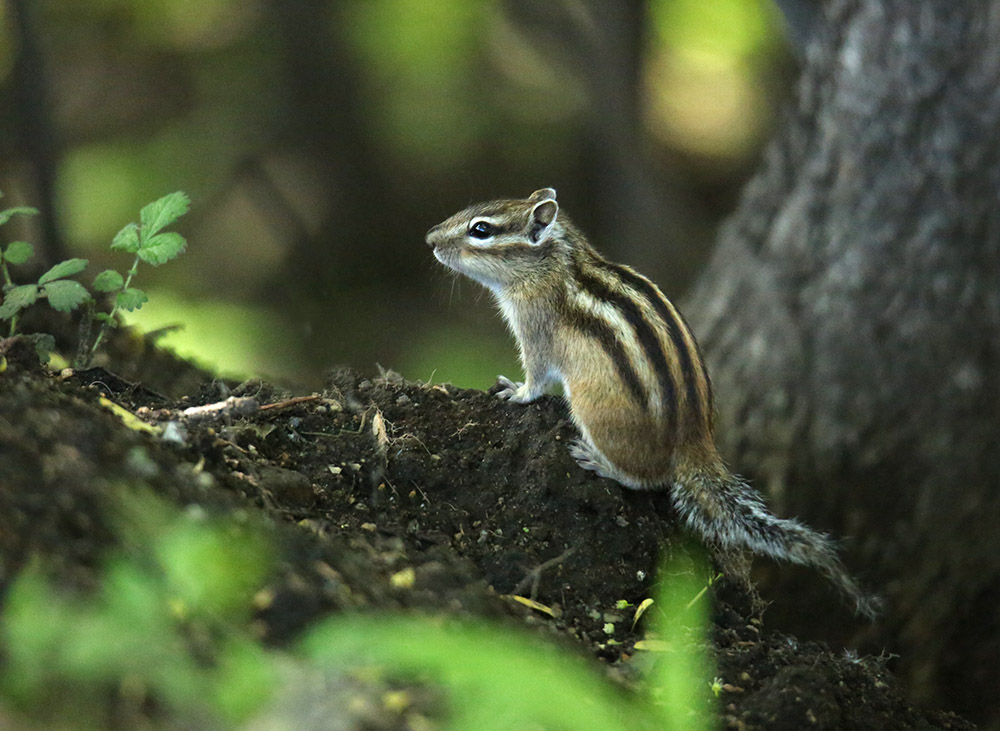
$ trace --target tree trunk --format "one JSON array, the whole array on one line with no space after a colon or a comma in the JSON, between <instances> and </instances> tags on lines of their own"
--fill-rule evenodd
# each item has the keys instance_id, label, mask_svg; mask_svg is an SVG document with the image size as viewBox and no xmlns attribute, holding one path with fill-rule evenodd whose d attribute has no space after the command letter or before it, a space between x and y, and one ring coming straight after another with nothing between
<instances>
[{"instance_id":1,"label":"tree trunk","mask_svg":"<svg viewBox=\"0 0 1000 731\"><path fill-rule=\"evenodd\" d=\"M833 0L823 6L824 26L807 47L795 105L731 220L724 227L713 259L685 308L705 350L717 388L721 445L734 467L753 476L781 514L796 514L840 536L850 536L848 559L888 601L886 615L875 628L872 642L900 655L899 668L918 700L949 706L980 720L1000 724L1000 699L985 696L1000 673L1000 357L1000 151L1000 1Z\"/></svg>"}]
</instances>

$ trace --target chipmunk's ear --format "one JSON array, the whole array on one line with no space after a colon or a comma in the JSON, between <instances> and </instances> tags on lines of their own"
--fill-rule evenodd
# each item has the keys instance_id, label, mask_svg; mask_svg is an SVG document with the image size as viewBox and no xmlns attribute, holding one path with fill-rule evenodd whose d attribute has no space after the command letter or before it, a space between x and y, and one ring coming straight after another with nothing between
<instances>
[{"instance_id":1,"label":"chipmunk's ear","mask_svg":"<svg viewBox=\"0 0 1000 731\"><path fill-rule=\"evenodd\" d=\"M554 199L554 191L550 191L553 193L553 197L546 198L537 203L532 209L529 225L529 237L533 243L538 243L547 236L556 220L558 211L558 205Z\"/></svg>"},{"instance_id":2,"label":"chipmunk's ear","mask_svg":"<svg viewBox=\"0 0 1000 731\"><path fill-rule=\"evenodd\" d=\"M535 191L529 196L528 201L531 202L539 202L545 200L556 200L556 190L552 188L544 188Z\"/></svg>"}]
</instances>

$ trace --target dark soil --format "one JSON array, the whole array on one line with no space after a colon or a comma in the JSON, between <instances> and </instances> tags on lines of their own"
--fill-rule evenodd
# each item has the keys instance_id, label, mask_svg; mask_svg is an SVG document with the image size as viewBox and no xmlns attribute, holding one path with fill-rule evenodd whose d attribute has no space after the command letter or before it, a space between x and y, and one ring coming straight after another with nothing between
<instances>
[{"instance_id":1,"label":"dark soil","mask_svg":"<svg viewBox=\"0 0 1000 731\"><path fill-rule=\"evenodd\" d=\"M548 397L526 407L502 402L483 392L406 382L389 372L367 378L347 370L331 373L325 392L297 399L265 383L226 384L152 349L114 361L117 373L144 376L144 384L130 382L103 368L56 375L40 367L29 344L16 339L0 342L7 368L0 376L0 597L32 555L40 555L66 585L86 589L97 581L99 560L116 541L105 498L113 485L140 483L178 505L200 504L210 511L260 513L282 539L283 561L259 620L265 640L281 645L295 639L314 619L343 610L381 611L408 608L522 624L606 665L612 678L629 686L642 628L630 631L631 614L615 608L620 599L636 604L650 595L660 557L683 543L664 495L629 491L577 468L565 446L575 434L560 400ZM719 697L722 726L749 729L967 729L973 726L952 715L910 708L882 660L796 640L769 627L743 588L721 582L713 635L718 675L726 684ZM182 444L131 428L99 401L102 396L154 425L177 419L180 409L242 396L244 411L186 423ZM552 615L526 608L508 597L511 593L533 598L552 611ZM413 586L395 586L391 577L412 568ZM828 592L830 611L846 612L820 582L816 590ZM392 720L368 721L358 728L394 727ZM613 638L605 632L606 623L617 619Z\"/></svg>"}]
</instances>

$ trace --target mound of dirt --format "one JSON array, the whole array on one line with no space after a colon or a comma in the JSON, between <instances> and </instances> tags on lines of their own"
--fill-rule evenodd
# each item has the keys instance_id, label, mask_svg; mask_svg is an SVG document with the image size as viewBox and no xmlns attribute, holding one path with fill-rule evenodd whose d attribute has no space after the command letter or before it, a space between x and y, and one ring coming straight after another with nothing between
<instances>
[{"instance_id":1,"label":"mound of dirt","mask_svg":"<svg viewBox=\"0 0 1000 731\"><path fill-rule=\"evenodd\" d=\"M380 611L406 608L520 624L588 654L627 687L643 624L632 630L630 610L619 609L620 599L635 605L650 595L659 559L685 543L665 495L630 491L578 468L565 447L575 435L561 400L549 396L527 406L506 403L482 392L405 381L390 372L369 378L347 370L333 372L323 393L294 396L261 381L227 385L156 352L164 379L176 384L181 370L201 386L178 399L159 394L155 368L123 363L120 373L144 373L145 383L131 383L102 368L56 375L41 367L29 343L13 338L0 343L7 367L0 376L0 597L32 555L41 555L65 585L81 589L95 584L101 558L116 541L104 496L117 485L141 483L173 503L226 513L253 511L280 537L284 558L258 619L265 640L281 645L295 638L316 618L343 610ZM739 582L719 582L712 641L720 679L720 720L731 729L973 728L955 716L911 708L901 696L883 659L854 656L768 630L755 600ZM535 610L509 597L514 594L536 601ZM216 404L202 413L181 412L205 404ZM846 611L830 593L831 611ZM393 580L404 572L413 578L405 583Z\"/></svg>"}]
</instances>

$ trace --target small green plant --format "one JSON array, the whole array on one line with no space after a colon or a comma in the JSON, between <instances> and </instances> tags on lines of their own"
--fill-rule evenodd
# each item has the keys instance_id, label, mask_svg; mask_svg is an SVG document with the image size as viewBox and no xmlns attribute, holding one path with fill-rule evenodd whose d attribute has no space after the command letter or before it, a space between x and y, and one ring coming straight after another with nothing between
<instances>
[{"instance_id":1,"label":"small green plant","mask_svg":"<svg viewBox=\"0 0 1000 731\"><path fill-rule=\"evenodd\" d=\"M710 688L713 693L715 697L719 697L722 690L724 686L724 682L721 677L715 676L711 682Z\"/></svg>"},{"instance_id":2,"label":"small green plant","mask_svg":"<svg viewBox=\"0 0 1000 731\"><path fill-rule=\"evenodd\" d=\"M114 295L114 305L109 313L97 312L93 318L101 322L100 328L91 346L79 360L78 366L85 367L89 364L109 329L117 326L116 314L119 310L132 311L140 308L148 299L147 295L141 290L130 285L141 261L155 267L174 259L184 252L187 242L179 233L162 231L187 212L190 204L189 198L182 192L175 192L145 206L140 213L140 223L128 223L113 239L110 249L135 254L131 267L125 276L114 270L104 270L95 277L93 284L95 291Z\"/></svg>"},{"instance_id":3,"label":"small green plant","mask_svg":"<svg viewBox=\"0 0 1000 731\"><path fill-rule=\"evenodd\" d=\"M110 312L95 312L94 297L81 283L67 278L81 273L88 266L88 259L74 258L58 263L43 274L34 284L14 284L7 265L22 265L34 256L34 247L29 243L16 240L0 250L0 271L3 277L3 301L0 305L0 320L10 320L8 336L17 334L18 319L23 311L40 300L46 300L53 309L67 313L86 305L85 320L81 332L90 333L92 320L102 323L93 342L82 336L75 366L87 367L110 329L117 326L118 310L133 311L140 308L149 298L143 291L130 285L141 261L155 267L179 256L185 250L186 241L180 234L163 230L187 212L190 202L184 192L174 192L147 205L140 211L140 223L128 223L113 239L110 249L135 254L132 265L125 276L113 269L101 271L93 280L93 291L115 296ZM0 211L0 226L17 215L36 215L38 210L28 207L17 207ZM36 336L36 345L41 349L52 349L51 338L45 339Z\"/></svg>"},{"instance_id":4,"label":"small green plant","mask_svg":"<svg viewBox=\"0 0 1000 731\"><path fill-rule=\"evenodd\" d=\"M40 299L47 300L50 306L57 311L68 312L78 307L90 297L85 288L77 282L66 278L81 272L87 265L87 260L76 258L61 262L44 273L35 283L19 285L14 284L8 266L24 264L34 256L34 248L30 243L15 240L0 250L0 269L2 273L4 298L0 308L0 319L11 321L8 336L16 334L19 313ZM30 207L15 207L0 211L0 226L18 215L37 215L38 210Z\"/></svg>"}]
</instances>

